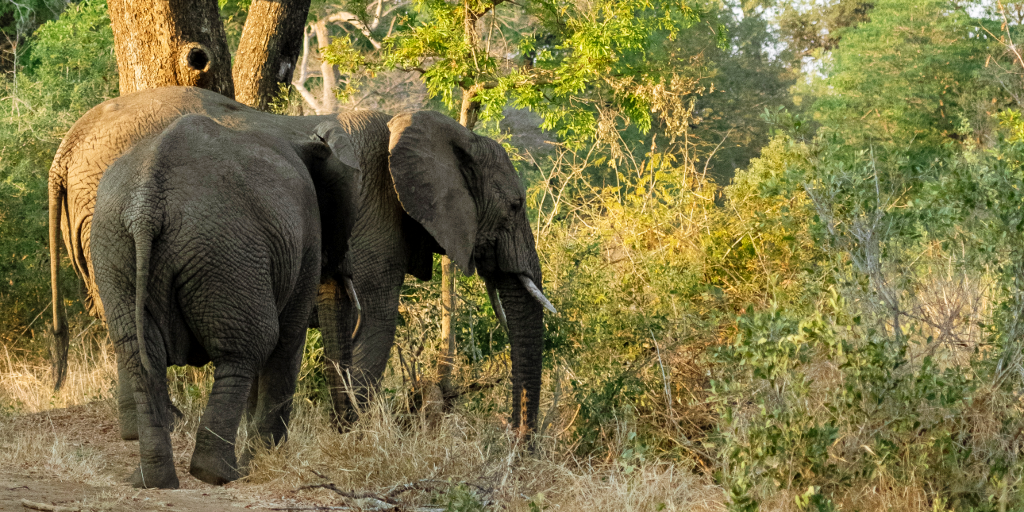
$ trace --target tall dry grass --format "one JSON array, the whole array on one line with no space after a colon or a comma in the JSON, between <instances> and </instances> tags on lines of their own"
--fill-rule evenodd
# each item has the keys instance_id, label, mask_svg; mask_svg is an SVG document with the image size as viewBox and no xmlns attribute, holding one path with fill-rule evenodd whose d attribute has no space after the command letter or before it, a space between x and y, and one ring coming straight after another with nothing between
<instances>
[{"instance_id":1,"label":"tall dry grass","mask_svg":"<svg viewBox=\"0 0 1024 512\"><path fill-rule=\"evenodd\" d=\"M76 333L70 341L74 355L69 358L68 377L60 391L54 393L49 362L19 358L5 345L0 345L0 410L19 413L35 413L49 409L69 407L112 398L116 379L116 367L113 347L106 339L106 331L99 322L92 322Z\"/></svg>"},{"instance_id":2,"label":"tall dry grass","mask_svg":"<svg viewBox=\"0 0 1024 512\"><path fill-rule=\"evenodd\" d=\"M724 510L724 492L685 463L653 461L626 468L614 461L585 459L572 454L566 443L555 436L540 437L531 452L516 442L506 427L504 407L492 414L458 406L435 424L417 413L409 413L401 393L380 393L350 431L339 433L329 421L328 405L318 400L319 391L307 380L300 383L287 442L273 448L252 444L255 454L248 477L231 485L231 491L257 497L265 505L294 490L303 502L335 506L374 506L374 499L351 500L324 488L298 490L306 486L331 483L344 490L383 495L401 485L414 484L418 489L396 495L403 506L479 505L507 510L651 510ZM0 468L19 468L26 472L103 486L116 486L130 470L135 457L81 444L81 433L66 432L67 425L46 423L55 409L77 406L72 414L94 415L111 425L117 419L113 392L116 373L113 349L100 328L93 326L77 334L69 361L68 381L61 391L53 394L47 364L5 357L0 382ZM184 472L212 380L212 368L172 368L168 372L172 400L183 412L172 435L178 467ZM118 441L116 430L105 433L110 445L134 450L134 445ZM248 425L240 426L239 451L248 445ZM384 386L401 386L401 376L392 373ZM47 428L24 428L26 418ZM493 400L503 400L505 394L495 389ZM304 367L303 376L314 374Z\"/></svg>"}]
</instances>

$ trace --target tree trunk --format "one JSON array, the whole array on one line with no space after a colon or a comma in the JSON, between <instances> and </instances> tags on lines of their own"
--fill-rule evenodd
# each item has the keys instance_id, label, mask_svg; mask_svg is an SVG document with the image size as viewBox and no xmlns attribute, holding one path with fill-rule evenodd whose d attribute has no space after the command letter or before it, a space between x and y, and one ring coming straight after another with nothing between
<instances>
[{"instance_id":1,"label":"tree trunk","mask_svg":"<svg viewBox=\"0 0 1024 512\"><path fill-rule=\"evenodd\" d=\"M144 89L164 86L183 85L202 87L234 98L234 88L231 73L231 59L216 0L156 0L152 2L135 2L127 0L110 0L108 5L115 41L115 50L119 72L120 94L124 95Z\"/></svg>"},{"instance_id":2,"label":"tree trunk","mask_svg":"<svg viewBox=\"0 0 1024 512\"><path fill-rule=\"evenodd\" d=\"M442 342L447 344L447 354L440 359L438 366L438 372L441 389L445 394L452 390L451 378L457 346L454 325L454 320L457 306L455 289L456 267L453 261L446 256L442 256L441 304L442 308L441 331ZM471 131L476 124L481 106L480 102L473 100L479 88L475 86L463 91L463 97L460 112L460 123Z\"/></svg>"},{"instance_id":3,"label":"tree trunk","mask_svg":"<svg viewBox=\"0 0 1024 512\"><path fill-rule=\"evenodd\" d=\"M233 76L236 92L236 100L261 110L266 110L269 102L277 93L279 83L290 84L297 59L302 49L303 36L310 0L254 0L251 5L236 55Z\"/></svg>"},{"instance_id":4,"label":"tree trunk","mask_svg":"<svg viewBox=\"0 0 1024 512\"><path fill-rule=\"evenodd\" d=\"M327 19L321 19L314 25L318 46L321 51L321 70L323 87L322 92L321 110L317 113L324 115L334 113L337 109L337 98L335 92L337 85L337 77L335 73L334 65L322 59L322 50L330 45L331 40L327 28Z\"/></svg>"},{"instance_id":5,"label":"tree trunk","mask_svg":"<svg viewBox=\"0 0 1024 512\"><path fill-rule=\"evenodd\" d=\"M447 256L442 256L441 305L442 312L441 327L441 341L447 345L447 352L439 358L438 369L439 385L443 394L452 390L451 378L457 346L454 325L454 318L457 306L455 288L456 267L454 261Z\"/></svg>"}]
</instances>

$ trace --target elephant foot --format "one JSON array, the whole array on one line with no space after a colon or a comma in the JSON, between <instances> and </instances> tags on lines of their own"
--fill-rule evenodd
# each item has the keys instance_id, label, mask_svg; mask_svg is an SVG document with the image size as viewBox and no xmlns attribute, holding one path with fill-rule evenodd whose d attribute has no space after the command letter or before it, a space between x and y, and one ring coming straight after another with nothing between
<instances>
[{"instance_id":1,"label":"elephant foot","mask_svg":"<svg viewBox=\"0 0 1024 512\"><path fill-rule=\"evenodd\" d=\"M131 485L136 488L154 488L175 489L179 489L179 481L174 469L173 464L165 464L148 468L144 470L143 466L138 467L128 480Z\"/></svg>"},{"instance_id":2,"label":"elephant foot","mask_svg":"<svg viewBox=\"0 0 1024 512\"><path fill-rule=\"evenodd\" d=\"M201 453L197 451L193 455L190 465L189 473L196 478L204 482L214 485L222 485L240 478L244 476L239 467L232 452L231 460L226 460L226 457L219 456L215 454Z\"/></svg>"}]
</instances>

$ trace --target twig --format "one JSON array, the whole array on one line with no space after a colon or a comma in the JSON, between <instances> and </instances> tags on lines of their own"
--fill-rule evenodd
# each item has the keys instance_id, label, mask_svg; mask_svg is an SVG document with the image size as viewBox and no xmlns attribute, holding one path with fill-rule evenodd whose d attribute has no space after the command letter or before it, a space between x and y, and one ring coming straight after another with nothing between
<instances>
[{"instance_id":1,"label":"twig","mask_svg":"<svg viewBox=\"0 0 1024 512\"><path fill-rule=\"evenodd\" d=\"M400 504L393 499L386 496L382 496L376 493L370 492L365 492L357 493L353 491L345 491L339 488L334 483L328 483L324 484L316 484L299 487L298 490L322 488L330 490L344 497L354 499L374 499L381 502L396 506Z\"/></svg>"},{"instance_id":2,"label":"twig","mask_svg":"<svg viewBox=\"0 0 1024 512\"><path fill-rule=\"evenodd\" d=\"M481 492L484 498L484 506L489 505L492 501L486 498L495 491L470 482L461 481L456 482L432 479L424 479L415 482L411 482L394 486L382 493L372 492L366 492L344 491L331 482L323 484L316 484L299 487L298 490L321 488L330 490L343 497L353 499L372 499L390 506L390 508L396 508L401 506L400 502L396 500L397 496L410 491L418 490L422 491L437 490L438 486L444 486L449 487L457 485L465 485L476 489ZM275 508L271 510L344 510L344 507L324 508L320 507L304 508L287 507L283 508ZM309 470L319 477L327 480L326 475L313 469ZM436 510L432 508L417 508L413 510Z\"/></svg>"},{"instance_id":3,"label":"twig","mask_svg":"<svg viewBox=\"0 0 1024 512\"><path fill-rule=\"evenodd\" d=\"M46 504L47 503L40 503L32 502L22 498L21 503L22 506L29 509L51 512L80 512L82 509L75 507L69 507Z\"/></svg>"}]
</instances>

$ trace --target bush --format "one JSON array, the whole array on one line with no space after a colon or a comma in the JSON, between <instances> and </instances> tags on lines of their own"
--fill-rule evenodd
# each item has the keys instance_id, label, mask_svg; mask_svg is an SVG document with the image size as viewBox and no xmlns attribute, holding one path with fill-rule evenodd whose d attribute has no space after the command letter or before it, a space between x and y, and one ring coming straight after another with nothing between
<instances>
[{"instance_id":1,"label":"bush","mask_svg":"<svg viewBox=\"0 0 1024 512\"><path fill-rule=\"evenodd\" d=\"M959 157L935 161L929 168L906 169L899 148L860 151L834 138L819 137L807 145L788 142L790 159L771 158L757 162L736 183L760 191L759 202L771 199L779 184L800 198L791 200L800 209L767 209L772 225L794 225L813 219L798 238L813 246L809 276L823 276L806 300L749 310L737 318L737 336L714 353L719 372L711 388L720 418L716 439L721 459L720 479L730 490L734 510L755 510L759 503L790 504L802 510L915 506L942 509L1005 510L1024 504L1019 483L1023 474L1017 433L1024 425L1020 397L1020 298L1021 238L1021 148L1009 141L989 150L968 147ZM758 169L768 163L774 172Z\"/></svg>"},{"instance_id":2,"label":"bush","mask_svg":"<svg viewBox=\"0 0 1024 512\"><path fill-rule=\"evenodd\" d=\"M89 107L117 95L117 78L112 35L104 1L94 0L71 6L58 20L45 23L34 34L15 80L0 82L0 110L11 113L0 117L0 201L0 335L7 343L16 341L42 327L36 320L44 316L50 298L48 254L47 181L49 166L62 136ZM67 291L73 290L75 278L70 266L65 265L63 285ZM38 351L42 346L25 346L21 348ZM76 297L78 293L65 293L66 297Z\"/></svg>"}]
</instances>

